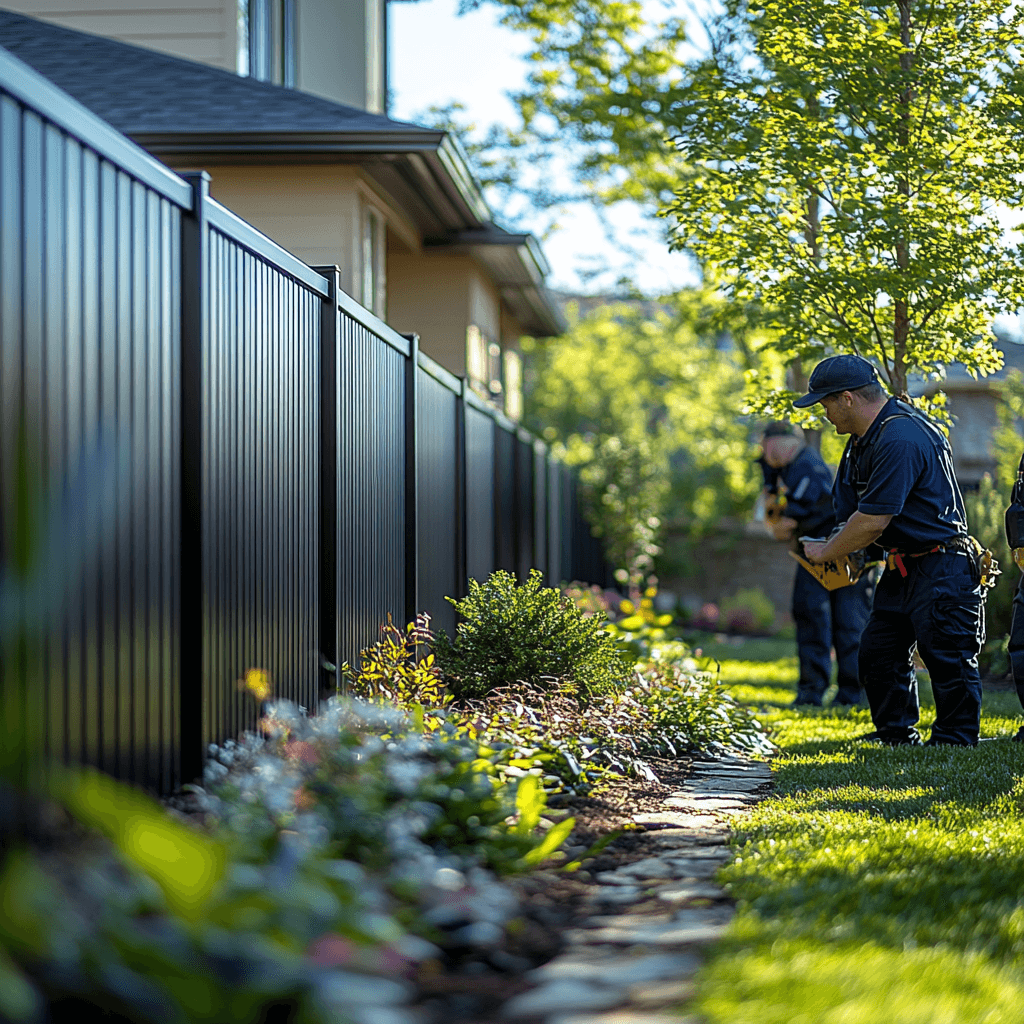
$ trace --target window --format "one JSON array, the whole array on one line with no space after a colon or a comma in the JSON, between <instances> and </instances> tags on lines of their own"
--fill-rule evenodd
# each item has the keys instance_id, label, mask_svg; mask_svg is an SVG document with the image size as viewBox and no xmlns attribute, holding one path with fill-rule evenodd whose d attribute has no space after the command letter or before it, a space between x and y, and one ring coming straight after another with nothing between
<instances>
[{"instance_id":1,"label":"window","mask_svg":"<svg viewBox=\"0 0 1024 1024\"><path fill-rule=\"evenodd\" d=\"M488 345L488 367L489 377L488 384L489 390L493 396L501 395L503 391L502 378L502 351L500 345L491 341Z\"/></svg>"},{"instance_id":2,"label":"window","mask_svg":"<svg viewBox=\"0 0 1024 1024\"><path fill-rule=\"evenodd\" d=\"M509 350L504 352L505 412L509 419L517 423L522 419L523 409L522 376L522 362L519 352Z\"/></svg>"},{"instance_id":3,"label":"window","mask_svg":"<svg viewBox=\"0 0 1024 1024\"><path fill-rule=\"evenodd\" d=\"M467 329L467 374L471 384L480 387L485 387L487 380L487 349L486 342L479 328L472 323Z\"/></svg>"},{"instance_id":4,"label":"window","mask_svg":"<svg viewBox=\"0 0 1024 1024\"><path fill-rule=\"evenodd\" d=\"M291 87L295 85L295 0L237 0L237 74Z\"/></svg>"},{"instance_id":5,"label":"window","mask_svg":"<svg viewBox=\"0 0 1024 1024\"><path fill-rule=\"evenodd\" d=\"M384 221L378 211L367 205L363 211L362 256L362 305L378 316L384 319L386 302L385 271L384 255L385 251L384 239L386 228Z\"/></svg>"}]
</instances>

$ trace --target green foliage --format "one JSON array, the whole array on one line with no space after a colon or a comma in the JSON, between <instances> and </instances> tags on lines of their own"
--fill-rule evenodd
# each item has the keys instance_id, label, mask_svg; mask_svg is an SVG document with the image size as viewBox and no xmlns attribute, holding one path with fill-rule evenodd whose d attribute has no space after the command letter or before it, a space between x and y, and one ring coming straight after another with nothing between
<instances>
[{"instance_id":1,"label":"green foliage","mask_svg":"<svg viewBox=\"0 0 1024 1024\"><path fill-rule=\"evenodd\" d=\"M478 863L500 873L522 870L537 860L536 848L551 852L534 832L546 798L542 789L538 794L532 772L541 772L537 762L522 759L512 746L484 738L471 723L438 712L428 715L335 698L326 714L307 721L286 704L278 705L264 725L272 740L260 750L261 759L272 758L278 769L275 788L258 784L259 760L231 757L230 771L207 788L225 806L220 818L229 835L247 846L252 839L290 829L301 815L313 815L328 831L324 838L333 856L357 862L392 879L400 895L411 840L445 852L459 869ZM519 823L510 828L506 822L519 816Z\"/></svg>"},{"instance_id":2,"label":"green foliage","mask_svg":"<svg viewBox=\"0 0 1024 1024\"><path fill-rule=\"evenodd\" d=\"M784 707L764 709L762 717L781 749L773 761L774 793L743 819L736 841L736 858L719 876L738 903L736 918L697 982L698 1002L692 1009L713 1024L784 1024L796 1020L840 1020L863 1024L892 1020L920 1022L1010 1022L1019 1018L1024 950L1017 893L1024 880L1024 820L1021 809L1024 746L1007 741L1019 724L1016 698L1008 694L986 694L981 735L1002 738L973 749L878 748L855 742L853 737L872 727L866 711L798 711ZM787 683L779 700L793 694Z\"/></svg>"},{"instance_id":3,"label":"green foliage","mask_svg":"<svg viewBox=\"0 0 1024 1024\"><path fill-rule=\"evenodd\" d=\"M162 807L149 797L95 770L84 768L73 770L52 767L47 774L50 792L81 823L95 828L113 842L121 854L160 886L169 908L186 919L197 920L225 871L226 851L221 845L170 820Z\"/></svg>"},{"instance_id":4,"label":"green foliage","mask_svg":"<svg viewBox=\"0 0 1024 1024\"><path fill-rule=\"evenodd\" d=\"M681 75L681 49L687 39L683 21L675 15L654 23L640 0L488 0L501 10L501 23L528 36L531 46L526 58L529 70L526 89L512 97L521 118L519 129L508 134L501 149L531 185L527 194L534 205L549 206L571 200L608 203L629 199L654 208L668 201L678 184L678 158L668 141L672 105ZM569 158L576 189L567 193L552 193L550 186L552 164ZM464 0L463 10L479 7L484 0ZM539 168L535 177L525 173Z\"/></svg>"},{"instance_id":5,"label":"green foliage","mask_svg":"<svg viewBox=\"0 0 1024 1024\"><path fill-rule=\"evenodd\" d=\"M404 632L394 625L389 612L386 623L381 628L381 639L360 652L360 667L357 673L346 672L350 676L349 689L353 696L374 700L382 700L401 706L418 705L440 707L450 702L451 696L447 694L435 662L435 655L428 650L435 638L429 627L429 616L421 612ZM421 657L420 648L425 649Z\"/></svg>"},{"instance_id":6,"label":"green foliage","mask_svg":"<svg viewBox=\"0 0 1024 1024\"><path fill-rule=\"evenodd\" d=\"M1010 370L1006 378L996 388L1001 401L997 408L998 425L994 435L994 444L997 461L996 484L1004 494L1008 506L1011 491L1017 476L1017 469L1024 444L1020 430L1024 424L1024 377L1019 370Z\"/></svg>"},{"instance_id":7,"label":"green foliage","mask_svg":"<svg viewBox=\"0 0 1024 1024\"><path fill-rule=\"evenodd\" d=\"M7 856L0 879L0 947L7 951L8 971L18 970L14 987L0 989L0 1011L6 1019L38 1021L45 1008L71 999L83 1008L137 1023L248 1022L264 1018L271 1007L285 1005L308 1024L333 1019L339 1008L322 1005L324 974L307 950L324 936L344 935L352 948L352 962L381 966L384 943L401 939L399 924L378 910L359 887L362 872L354 865L342 866L307 851L283 833L264 841L261 857L243 855L236 844L223 876L197 900L192 852L211 862L210 848L223 850L225 845L140 805L141 797L111 780L76 780L76 795L93 804L105 830L115 834L116 847L91 833L67 831L59 847L42 854L26 848ZM12 992L30 1012L16 1013L11 1005ZM133 809L142 820L131 821Z\"/></svg>"},{"instance_id":8,"label":"green foliage","mask_svg":"<svg viewBox=\"0 0 1024 1024\"><path fill-rule=\"evenodd\" d=\"M885 6L851 1L768 0L762 4L731 3L714 30L712 53L688 67L689 81L674 110L680 153L696 173L670 207L678 225L674 245L693 251L704 267L720 275L729 296L759 303L779 330L777 345L790 357L818 357L826 351L853 351L877 359L895 393L906 391L907 372L941 375L943 365L957 361L981 375L999 367L1001 359L991 343L991 321L998 311L1018 309L1024 296L1024 270L1018 246L1006 242L996 209L1021 206L1019 113L1022 81L1018 59L1024 11L1005 0L902 0Z\"/></svg>"},{"instance_id":9,"label":"green foliage","mask_svg":"<svg viewBox=\"0 0 1024 1024\"><path fill-rule=\"evenodd\" d=\"M734 748L763 754L772 749L756 719L746 708L740 707L713 674L699 671L683 644L666 642L654 652L656 658L640 663L638 673L630 685L606 692L581 705L569 686L513 687L467 706L466 719L474 725L481 740L510 744L523 759L511 763L528 767L531 758L545 758L546 783L558 792L575 793L602 789L622 774L657 780L650 758L675 758L688 751L716 752Z\"/></svg>"},{"instance_id":10,"label":"green foliage","mask_svg":"<svg viewBox=\"0 0 1024 1024\"><path fill-rule=\"evenodd\" d=\"M652 738L649 742L673 745L672 741L685 736L691 749L710 751L733 749L762 754L770 753L773 748L756 718L748 709L738 704L717 677L699 672L691 659L669 660L664 649L660 659L642 664L642 685L632 696L644 710L645 726Z\"/></svg>"},{"instance_id":11,"label":"green foliage","mask_svg":"<svg viewBox=\"0 0 1024 1024\"><path fill-rule=\"evenodd\" d=\"M684 292L666 300L657 312L619 304L600 307L584 319L574 321L567 335L544 345L527 346L526 408L528 425L555 443L566 463L579 467L586 516L603 539L609 559L636 579L650 571L664 523L697 537L722 516L745 515L760 487L748 469L753 454L748 426L737 419L745 356L739 349L723 350L720 305L706 292ZM752 351L763 342L759 336L746 340Z\"/></svg>"},{"instance_id":12,"label":"green foliage","mask_svg":"<svg viewBox=\"0 0 1024 1024\"><path fill-rule=\"evenodd\" d=\"M470 579L468 596L459 601L449 598L460 616L454 641L443 634L436 640L437 665L455 697L462 698L481 697L497 689L520 683L543 688L546 680L558 679L571 682L579 698L584 701L627 681L633 668L617 642L608 634L603 616L587 616L555 589L542 587L542 573L533 569L524 585L518 586L514 576L500 569L482 584Z\"/></svg>"}]
</instances>

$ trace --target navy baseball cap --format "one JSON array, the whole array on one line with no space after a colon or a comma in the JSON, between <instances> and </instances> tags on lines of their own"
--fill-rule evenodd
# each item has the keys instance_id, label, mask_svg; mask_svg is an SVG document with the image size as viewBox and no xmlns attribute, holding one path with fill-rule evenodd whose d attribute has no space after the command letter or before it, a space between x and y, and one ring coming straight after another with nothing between
<instances>
[{"instance_id":1,"label":"navy baseball cap","mask_svg":"<svg viewBox=\"0 0 1024 1024\"><path fill-rule=\"evenodd\" d=\"M797 429L794 425L786 421L776 421L768 424L764 430L763 435L764 438L783 436L798 436Z\"/></svg>"},{"instance_id":2,"label":"navy baseball cap","mask_svg":"<svg viewBox=\"0 0 1024 1024\"><path fill-rule=\"evenodd\" d=\"M871 363L859 356L850 354L831 356L819 362L812 372L808 382L808 394L794 401L793 405L798 408L807 408L831 394L844 391L851 391L878 380L877 374Z\"/></svg>"}]
</instances>

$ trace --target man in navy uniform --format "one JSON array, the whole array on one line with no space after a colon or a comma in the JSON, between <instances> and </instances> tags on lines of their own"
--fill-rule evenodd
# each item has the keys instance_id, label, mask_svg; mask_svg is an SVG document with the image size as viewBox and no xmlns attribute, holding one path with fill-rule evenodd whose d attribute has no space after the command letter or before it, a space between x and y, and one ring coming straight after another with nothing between
<instances>
[{"instance_id":1,"label":"man in navy uniform","mask_svg":"<svg viewBox=\"0 0 1024 1024\"><path fill-rule=\"evenodd\" d=\"M1013 601L1008 650L1012 675L1019 700L1024 708L1024 575L1021 575ZM1013 553L1015 563L1024 569L1024 544L1024 455L1022 455L1006 518L1007 541ZM1012 739L1024 743L1024 725Z\"/></svg>"},{"instance_id":2,"label":"man in navy uniform","mask_svg":"<svg viewBox=\"0 0 1024 1024\"><path fill-rule=\"evenodd\" d=\"M918 687L912 660L916 648L930 674L937 716L927 745L975 746L978 742L982 691L977 661L984 639L984 612L981 570L968 530L964 502L954 475L950 445L941 430L911 405L886 395L871 364L856 355L839 355L818 363L809 379L809 393L794 403L801 408L819 402L838 433L851 435L840 464L833 491L836 516L842 527L825 542L804 545L807 559L818 563L878 545L885 552L886 568L876 586L871 614L861 639L859 666L876 731L868 737L889 745L920 744Z\"/></svg>"},{"instance_id":3,"label":"man in navy uniform","mask_svg":"<svg viewBox=\"0 0 1024 1024\"><path fill-rule=\"evenodd\" d=\"M860 637L869 616L873 586L872 573L865 573L855 585L828 592L804 567L798 565L794 580L791 609L796 629L800 671L795 704L820 706L831 677L831 650L834 645L838 666L838 691L832 705L849 706L862 702L857 668ZM832 474L819 453L805 445L798 427L784 422L770 423L764 432L761 462L766 491L784 503L782 516L771 525L777 540L790 541L795 536L827 537L836 525L832 499Z\"/></svg>"}]
</instances>

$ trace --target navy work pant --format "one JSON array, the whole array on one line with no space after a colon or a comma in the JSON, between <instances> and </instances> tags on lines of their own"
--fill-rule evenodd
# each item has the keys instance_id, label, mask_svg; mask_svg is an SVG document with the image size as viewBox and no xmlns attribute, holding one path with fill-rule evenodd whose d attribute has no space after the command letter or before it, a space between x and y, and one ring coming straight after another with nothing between
<instances>
[{"instance_id":1,"label":"navy work pant","mask_svg":"<svg viewBox=\"0 0 1024 1024\"><path fill-rule=\"evenodd\" d=\"M838 665L838 691L835 701L838 705L859 703L861 695L858 672L858 653L861 635L869 617L873 588L873 574L866 572L856 584L830 592L800 565L794 581L792 612L796 628L800 670L797 701L820 705L831 678L831 648L835 648Z\"/></svg>"},{"instance_id":2,"label":"navy work pant","mask_svg":"<svg viewBox=\"0 0 1024 1024\"><path fill-rule=\"evenodd\" d=\"M1008 648L1012 675L1020 702L1024 709L1024 576L1022 574L1014 597Z\"/></svg>"},{"instance_id":3,"label":"navy work pant","mask_svg":"<svg viewBox=\"0 0 1024 1024\"><path fill-rule=\"evenodd\" d=\"M908 575L904 578L896 568L884 571L877 585L870 619L862 636L860 652L860 678L868 699L875 727L883 739L896 742L918 739L919 699L913 660L916 648L929 673L936 707L933 741L970 745L978 743L982 689L977 660L985 638L983 593L968 557L958 553L940 552L916 558L903 558Z\"/></svg>"}]
</instances>

